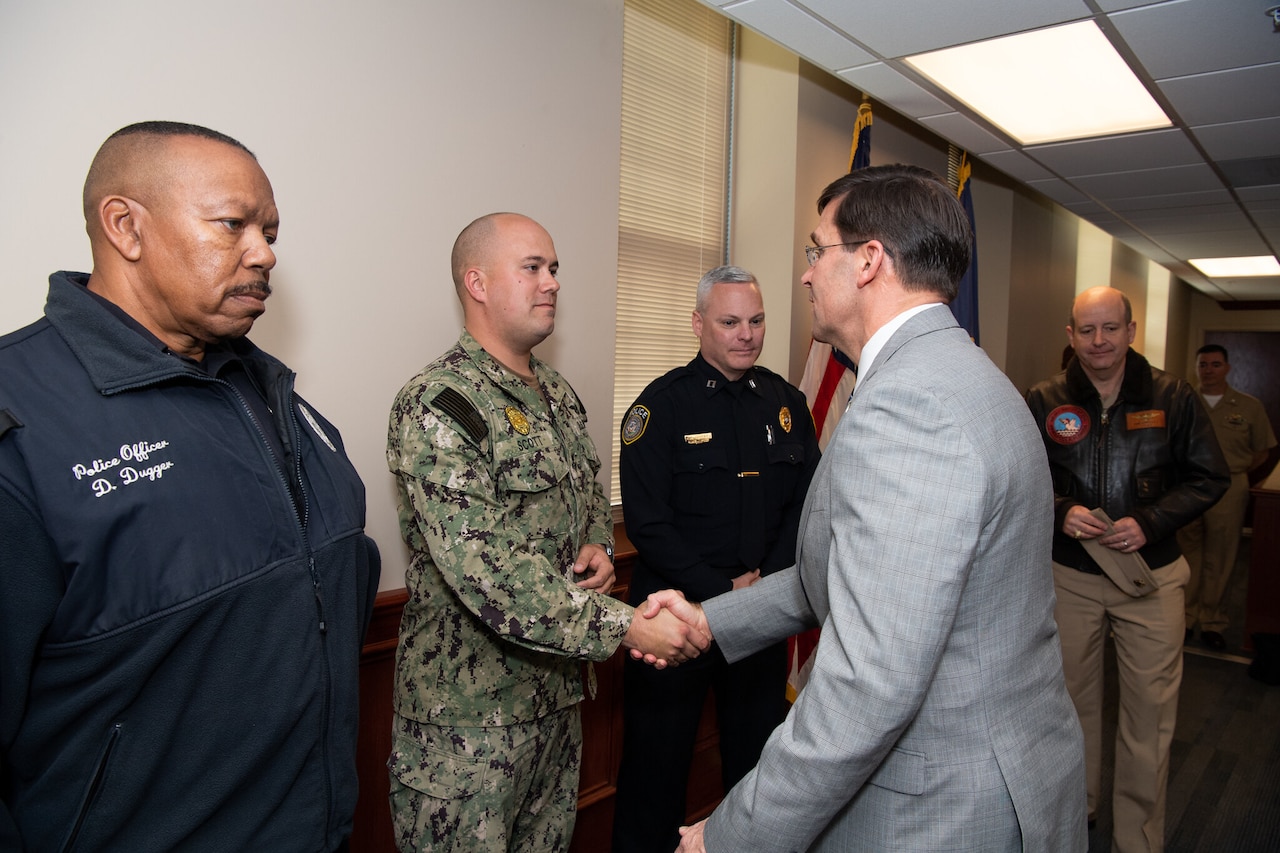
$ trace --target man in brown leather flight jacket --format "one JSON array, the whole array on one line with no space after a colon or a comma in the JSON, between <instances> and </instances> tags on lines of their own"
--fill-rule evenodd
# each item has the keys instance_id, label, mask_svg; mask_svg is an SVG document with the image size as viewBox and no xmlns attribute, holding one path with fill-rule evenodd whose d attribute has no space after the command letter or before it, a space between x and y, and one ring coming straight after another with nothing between
<instances>
[{"instance_id":1,"label":"man in brown leather flight jacket","mask_svg":"<svg viewBox=\"0 0 1280 853\"><path fill-rule=\"evenodd\" d=\"M1026 399L1040 426L1052 474L1056 499L1053 551L1057 619L1061 637L1066 678L1085 736L1089 815L1094 818L1101 784L1101 709L1104 643L1113 631L1121 683L1113 804L1113 851L1162 851L1169 757L1182 669L1183 591L1190 572L1174 533L1214 504L1230 485L1229 473L1206 411L1189 384L1153 367L1130 347L1136 331L1129 300L1116 289L1097 286L1077 296L1067 332L1075 354L1065 371L1032 387ZM1085 541L1102 547L1102 561L1120 566L1140 554L1154 581L1119 584L1085 548Z\"/></svg>"}]
</instances>

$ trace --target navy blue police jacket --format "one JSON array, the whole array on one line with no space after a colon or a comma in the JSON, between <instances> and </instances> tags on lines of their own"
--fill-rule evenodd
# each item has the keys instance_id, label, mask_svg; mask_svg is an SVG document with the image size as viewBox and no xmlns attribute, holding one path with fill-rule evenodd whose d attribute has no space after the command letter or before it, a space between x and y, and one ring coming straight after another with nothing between
<instances>
[{"instance_id":1,"label":"navy blue police jacket","mask_svg":"<svg viewBox=\"0 0 1280 853\"><path fill-rule=\"evenodd\" d=\"M163 351L116 317L87 291L85 274L53 274L44 318L0 341L0 850L330 851L349 835L355 802L359 656L377 586L380 558L364 531L365 491L335 428L294 393L292 372L245 339L231 345L266 398L276 424L262 424L233 385ZM279 430L278 452L266 438L266 429Z\"/></svg>"},{"instance_id":2,"label":"navy blue police jacket","mask_svg":"<svg viewBox=\"0 0 1280 853\"><path fill-rule=\"evenodd\" d=\"M821 455L804 395L775 373L756 364L731 383L699 353L692 361L649 383L628 411L621 430L620 476L626 531L638 554L630 589L630 603L638 604L654 591L674 587L696 602L731 590L733 578L758 568L764 576L793 565L799 524L806 492Z\"/></svg>"}]
</instances>

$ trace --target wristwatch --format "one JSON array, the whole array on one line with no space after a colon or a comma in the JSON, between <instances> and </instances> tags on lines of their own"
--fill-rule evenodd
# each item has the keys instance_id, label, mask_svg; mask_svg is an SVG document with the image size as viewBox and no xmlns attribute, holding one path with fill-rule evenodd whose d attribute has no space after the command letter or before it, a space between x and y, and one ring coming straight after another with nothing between
<instances>
[{"instance_id":1,"label":"wristwatch","mask_svg":"<svg viewBox=\"0 0 1280 853\"><path fill-rule=\"evenodd\" d=\"M614 560L614 548L612 544L608 543L604 543L603 547L607 555L611 562Z\"/></svg>"}]
</instances>

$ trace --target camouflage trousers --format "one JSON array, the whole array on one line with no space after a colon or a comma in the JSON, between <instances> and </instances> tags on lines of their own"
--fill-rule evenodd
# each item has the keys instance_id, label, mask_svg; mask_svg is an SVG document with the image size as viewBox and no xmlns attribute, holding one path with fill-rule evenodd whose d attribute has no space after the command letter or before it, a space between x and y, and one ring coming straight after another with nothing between
<instances>
[{"instance_id":1,"label":"camouflage trousers","mask_svg":"<svg viewBox=\"0 0 1280 853\"><path fill-rule=\"evenodd\" d=\"M388 764L390 775L390 805L394 832L399 853L518 853L553 853L568 850L576 815L582 739L579 709L576 705L533 722L502 727L445 727L423 724L394 715L393 749Z\"/></svg>"}]
</instances>

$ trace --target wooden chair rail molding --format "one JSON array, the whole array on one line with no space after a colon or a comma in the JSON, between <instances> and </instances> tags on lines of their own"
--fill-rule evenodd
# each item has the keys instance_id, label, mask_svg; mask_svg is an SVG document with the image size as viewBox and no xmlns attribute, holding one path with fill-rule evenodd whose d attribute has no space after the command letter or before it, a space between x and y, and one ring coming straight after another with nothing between
<instances>
[{"instance_id":1,"label":"wooden chair rail molding","mask_svg":"<svg viewBox=\"0 0 1280 853\"><path fill-rule=\"evenodd\" d=\"M386 764L391 747L392 693L395 654L401 613L408 596L404 588L379 592L362 654L360 673L361 718L357 755L360 790L351 842L351 853L396 853L387 799L389 787ZM577 823L570 853L605 853L609 851L616 781L622 746L622 654L616 654L608 662L597 664L598 696L582 704L584 744ZM710 697L700 727L689 785L688 816L691 821L706 816L722 798L717 735ZM617 580L612 595L625 600L636 553L620 523L615 525Z\"/></svg>"}]
</instances>

